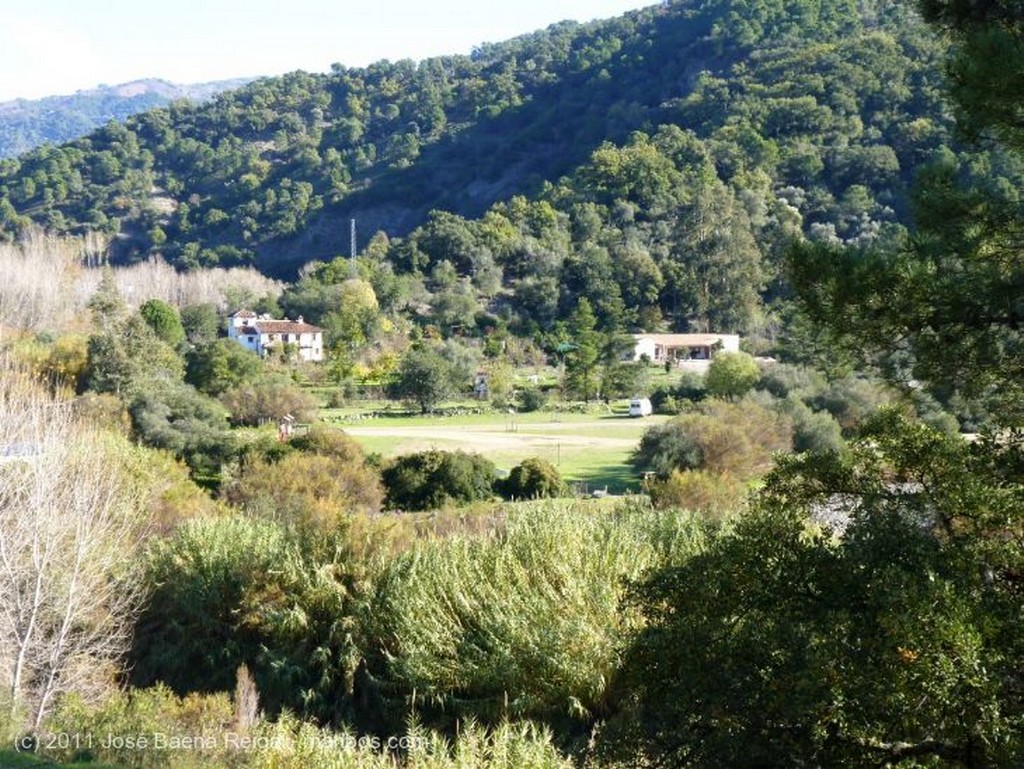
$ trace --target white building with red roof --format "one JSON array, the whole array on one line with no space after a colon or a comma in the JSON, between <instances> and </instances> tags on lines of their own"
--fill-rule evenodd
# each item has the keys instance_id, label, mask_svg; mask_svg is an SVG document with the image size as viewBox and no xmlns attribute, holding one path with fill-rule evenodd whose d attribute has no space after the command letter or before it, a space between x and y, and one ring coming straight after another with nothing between
<instances>
[{"instance_id":1,"label":"white building with red roof","mask_svg":"<svg viewBox=\"0 0 1024 769\"><path fill-rule=\"evenodd\" d=\"M228 336L263 357L281 349L285 345L294 345L301 360L315 362L323 360L323 329L304 322L302 316L295 320L281 319L273 319L266 315L260 315L248 310L241 310L228 317Z\"/></svg>"},{"instance_id":2,"label":"white building with red roof","mask_svg":"<svg viewBox=\"0 0 1024 769\"><path fill-rule=\"evenodd\" d=\"M739 352L740 336L733 334L704 333L669 334L648 333L633 335L634 345L632 360L637 361L644 359L659 364L670 363L681 369L702 372L708 368L710 361L717 352Z\"/></svg>"}]
</instances>

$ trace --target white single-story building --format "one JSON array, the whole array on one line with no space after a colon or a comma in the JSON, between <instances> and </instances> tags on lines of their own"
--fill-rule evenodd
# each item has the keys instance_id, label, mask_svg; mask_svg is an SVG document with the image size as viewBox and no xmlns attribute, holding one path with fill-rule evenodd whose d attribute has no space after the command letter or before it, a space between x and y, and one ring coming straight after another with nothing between
<instances>
[{"instance_id":1,"label":"white single-story building","mask_svg":"<svg viewBox=\"0 0 1024 769\"><path fill-rule=\"evenodd\" d=\"M645 355L650 362L662 364L669 362L683 368L704 369L718 351L739 352L740 335L732 334L703 333L669 334L650 333L652 334L634 334L633 361L640 361Z\"/></svg>"},{"instance_id":2,"label":"white single-story building","mask_svg":"<svg viewBox=\"0 0 1024 769\"><path fill-rule=\"evenodd\" d=\"M261 316L249 310L242 310L228 317L228 336L263 357L275 349L287 344L295 345L301 360L314 362L323 360L323 329L304 322L302 316L295 320L281 319L273 319L266 315Z\"/></svg>"}]
</instances>

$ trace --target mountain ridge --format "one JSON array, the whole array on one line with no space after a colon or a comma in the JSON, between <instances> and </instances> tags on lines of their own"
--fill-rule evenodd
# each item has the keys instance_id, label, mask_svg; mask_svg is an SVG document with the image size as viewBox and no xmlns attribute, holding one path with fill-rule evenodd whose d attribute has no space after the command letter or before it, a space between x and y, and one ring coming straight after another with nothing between
<instances>
[{"instance_id":1,"label":"mountain ridge","mask_svg":"<svg viewBox=\"0 0 1024 769\"><path fill-rule=\"evenodd\" d=\"M38 98L17 98L0 102L0 159L22 154L45 142L60 143L73 140L101 126L110 120L121 121L139 112L165 105L176 98L202 102L223 91L241 87L256 78L237 78L192 84L178 84L165 79L152 77L137 79L113 85L103 84L69 94L50 95Z\"/></svg>"}]
</instances>

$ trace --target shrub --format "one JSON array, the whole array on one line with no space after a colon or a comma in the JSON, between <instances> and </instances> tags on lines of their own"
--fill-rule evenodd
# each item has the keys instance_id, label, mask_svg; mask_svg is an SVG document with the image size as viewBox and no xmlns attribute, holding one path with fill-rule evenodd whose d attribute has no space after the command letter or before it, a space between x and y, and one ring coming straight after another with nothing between
<instances>
[{"instance_id":1,"label":"shrub","mask_svg":"<svg viewBox=\"0 0 1024 769\"><path fill-rule=\"evenodd\" d=\"M661 425L656 425L645 431L631 461L639 472L650 471L662 478L667 478L676 469L695 469L703 463L703 455L696 435L700 422L695 414L674 419Z\"/></svg>"},{"instance_id":2,"label":"shrub","mask_svg":"<svg viewBox=\"0 0 1024 769\"><path fill-rule=\"evenodd\" d=\"M232 503L246 507L249 512L285 521L329 529L337 526L345 517L354 513L372 513L380 510L383 494L378 473L367 465L360 447L341 431L317 429L291 440L293 450L273 462L259 456L245 462L238 479L226 493Z\"/></svg>"},{"instance_id":3,"label":"shrub","mask_svg":"<svg viewBox=\"0 0 1024 769\"><path fill-rule=\"evenodd\" d=\"M55 340L44 363L41 368L41 373L48 378L52 386L66 386L79 393L84 388L87 370L88 358L87 337L75 335L62 335Z\"/></svg>"},{"instance_id":4,"label":"shrub","mask_svg":"<svg viewBox=\"0 0 1024 769\"><path fill-rule=\"evenodd\" d=\"M131 418L123 401L115 395L104 393L95 393L88 391L76 397L73 403L76 416L83 421L91 424L100 429L110 430L127 436L131 429Z\"/></svg>"},{"instance_id":5,"label":"shrub","mask_svg":"<svg viewBox=\"0 0 1024 769\"><path fill-rule=\"evenodd\" d=\"M535 499L561 496L565 490L565 486L557 469L549 462L541 458L531 457L524 460L511 470L508 477L496 483L496 488L506 499Z\"/></svg>"},{"instance_id":6,"label":"shrub","mask_svg":"<svg viewBox=\"0 0 1024 769\"><path fill-rule=\"evenodd\" d=\"M225 412L218 402L203 395L187 384L171 380L155 380L137 394L129 408L135 433L147 445L168 450L187 463L196 478L217 479L222 465L232 457L235 451L235 439L229 431Z\"/></svg>"},{"instance_id":7,"label":"shrub","mask_svg":"<svg viewBox=\"0 0 1024 769\"><path fill-rule=\"evenodd\" d=\"M681 376L678 384L674 389L674 395L678 398L688 400L694 402L700 402L707 396L708 390L705 376L699 373L690 371L684 371Z\"/></svg>"},{"instance_id":8,"label":"shrub","mask_svg":"<svg viewBox=\"0 0 1024 769\"><path fill-rule=\"evenodd\" d=\"M708 394L716 397L737 399L742 396L754 387L760 376L760 371L753 357L745 353L718 352L709 364L705 380L705 384Z\"/></svg>"},{"instance_id":9,"label":"shrub","mask_svg":"<svg viewBox=\"0 0 1024 769\"><path fill-rule=\"evenodd\" d=\"M825 382L818 373L804 366L782 363L775 363L766 367L757 384L757 388L768 392L778 398L785 398L792 394L804 400L820 393L825 389Z\"/></svg>"},{"instance_id":10,"label":"shrub","mask_svg":"<svg viewBox=\"0 0 1024 769\"><path fill-rule=\"evenodd\" d=\"M247 754L246 766L256 769L306 769L310 767L344 767L348 769L460 769L468 766L477 769L509 769L513 767L529 767L533 769L571 769L575 764L556 749L549 730L528 722L503 722L488 730L471 721L461 724L456 737L451 741L439 732L426 729L413 722L402 735L392 735L399 744L408 748L401 761L396 759L392 747L379 738L357 735L347 730L338 732L320 728L287 715L273 723L261 723L256 731L253 750Z\"/></svg>"},{"instance_id":11,"label":"shrub","mask_svg":"<svg viewBox=\"0 0 1024 769\"><path fill-rule=\"evenodd\" d=\"M717 519L726 517L742 508L746 498L746 485L728 475L712 473L702 470L675 470L667 479L654 481L648 485L648 491L653 505L658 509L671 508L678 508L702 513Z\"/></svg>"},{"instance_id":12,"label":"shrub","mask_svg":"<svg viewBox=\"0 0 1024 769\"><path fill-rule=\"evenodd\" d=\"M479 454L430 450L394 458L383 470L382 478L386 491L386 506L391 509L417 510L436 509L449 504L459 504L490 498L495 477L495 465Z\"/></svg>"},{"instance_id":13,"label":"shrub","mask_svg":"<svg viewBox=\"0 0 1024 769\"><path fill-rule=\"evenodd\" d=\"M165 686L159 684L151 688L117 692L100 707L90 708L74 695L65 699L45 726L51 734L76 735L60 749L46 752L46 758L53 760L109 764L128 767L171 766L184 769L226 765L224 732L232 727L233 707L227 694L190 694L181 699ZM155 735L161 735L167 742L192 739L190 750L153 749L152 741ZM133 743L107 739L108 736L146 739L150 741L145 749Z\"/></svg>"},{"instance_id":14,"label":"shrub","mask_svg":"<svg viewBox=\"0 0 1024 769\"><path fill-rule=\"evenodd\" d=\"M525 413L533 412L541 410L547 405L547 398L545 393L538 387L531 387L518 392L519 410Z\"/></svg>"},{"instance_id":15,"label":"shrub","mask_svg":"<svg viewBox=\"0 0 1024 769\"><path fill-rule=\"evenodd\" d=\"M771 465L773 452L792 449L792 426L789 419L775 411L749 401L738 403L710 401L701 405L698 411L677 417L661 425L655 425L644 432L632 461L638 471L652 471L664 481L676 470L704 469L721 473L730 473L740 480L748 479L768 469Z\"/></svg>"},{"instance_id":16,"label":"shrub","mask_svg":"<svg viewBox=\"0 0 1024 769\"><path fill-rule=\"evenodd\" d=\"M815 412L800 402L795 405L789 412L794 420L793 449L798 452L833 452L840 451L844 444L840 424L827 412Z\"/></svg>"},{"instance_id":17,"label":"shrub","mask_svg":"<svg viewBox=\"0 0 1024 769\"><path fill-rule=\"evenodd\" d=\"M880 408L892 399L880 383L857 377L848 377L831 383L827 390L812 399L809 405L816 410L827 410L839 423L845 436L856 435L862 424Z\"/></svg>"},{"instance_id":18,"label":"shrub","mask_svg":"<svg viewBox=\"0 0 1024 769\"><path fill-rule=\"evenodd\" d=\"M220 396L220 400L230 412L232 423L237 425L256 426L268 422L277 422L289 414L300 422L309 421L315 413L316 403L312 396L295 386L284 381L269 380L259 382L229 390Z\"/></svg>"},{"instance_id":19,"label":"shrub","mask_svg":"<svg viewBox=\"0 0 1024 769\"><path fill-rule=\"evenodd\" d=\"M704 400L707 395L704 376L696 372L683 372L677 385L673 387L661 386L657 388L651 393L650 398L655 413L661 414L676 415L680 413L691 403L697 403Z\"/></svg>"}]
</instances>

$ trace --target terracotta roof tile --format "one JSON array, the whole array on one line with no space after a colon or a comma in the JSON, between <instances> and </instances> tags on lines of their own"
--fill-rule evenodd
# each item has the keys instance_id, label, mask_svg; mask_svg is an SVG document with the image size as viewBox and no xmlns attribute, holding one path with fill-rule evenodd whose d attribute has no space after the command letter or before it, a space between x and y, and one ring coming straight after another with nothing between
<instances>
[{"instance_id":1,"label":"terracotta roof tile","mask_svg":"<svg viewBox=\"0 0 1024 769\"><path fill-rule=\"evenodd\" d=\"M322 333L323 329L306 323L300 323L296 321L286 320L256 320L253 325L258 332L262 334L311 334Z\"/></svg>"}]
</instances>

